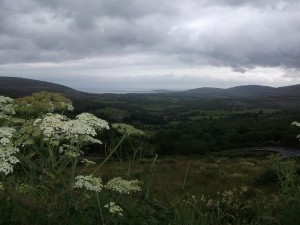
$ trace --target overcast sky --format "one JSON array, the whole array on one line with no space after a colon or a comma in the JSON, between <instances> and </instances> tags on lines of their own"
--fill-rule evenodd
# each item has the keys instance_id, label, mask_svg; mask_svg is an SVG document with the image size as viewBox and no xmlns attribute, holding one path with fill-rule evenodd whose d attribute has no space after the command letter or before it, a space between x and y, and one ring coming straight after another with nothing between
<instances>
[{"instance_id":1,"label":"overcast sky","mask_svg":"<svg viewBox=\"0 0 300 225\"><path fill-rule=\"evenodd\" d=\"M0 0L0 76L14 76L44 80L67 85L81 90L104 91L111 91L132 89L137 90L162 89L184 89L200 87L228 87L247 84L257 84L275 86L281 86L300 83L300 0L131 0Z\"/></svg>"}]
</instances>

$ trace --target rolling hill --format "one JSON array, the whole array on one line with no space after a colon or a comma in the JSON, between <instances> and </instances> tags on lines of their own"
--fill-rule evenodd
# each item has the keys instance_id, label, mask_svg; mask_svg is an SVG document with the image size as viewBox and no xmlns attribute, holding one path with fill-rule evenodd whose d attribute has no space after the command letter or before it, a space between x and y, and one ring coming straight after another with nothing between
<instances>
[{"instance_id":1,"label":"rolling hill","mask_svg":"<svg viewBox=\"0 0 300 225\"><path fill-rule=\"evenodd\" d=\"M274 87L255 85L245 85L243 86L238 86L225 89L221 88L206 87L187 90L188 91L166 92L168 94L175 94L178 96L187 96L211 98L250 98L265 98L286 99L288 98L300 100L300 85L294 85L275 88ZM101 95L99 94L94 94L78 91L69 87L62 85L54 83L49 82L30 79L14 77L0 77L0 95L5 95L13 97L20 97L32 94L32 93L42 91L57 92L61 93L66 96L72 98L81 98L94 96ZM164 95L165 91L161 93L157 93Z\"/></svg>"},{"instance_id":2,"label":"rolling hill","mask_svg":"<svg viewBox=\"0 0 300 225\"><path fill-rule=\"evenodd\" d=\"M61 93L66 96L69 97L83 97L88 93L81 92L65 86L63 85L48 82L30 79L21 78L15 77L0 77L0 95L10 96L11 97L15 98L30 95L33 93L42 91L55 92Z\"/></svg>"},{"instance_id":3,"label":"rolling hill","mask_svg":"<svg viewBox=\"0 0 300 225\"><path fill-rule=\"evenodd\" d=\"M300 97L300 85L294 85L282 87L274 88L274 87L255 85L243 85L225 89L219 88L200 88L188 90L183 93L187 95L192 95L216 97L232 97L236 98L247 97L278 97L282 96L287 97L289 96L294 97Z\"/></svg>"}]
</instances>

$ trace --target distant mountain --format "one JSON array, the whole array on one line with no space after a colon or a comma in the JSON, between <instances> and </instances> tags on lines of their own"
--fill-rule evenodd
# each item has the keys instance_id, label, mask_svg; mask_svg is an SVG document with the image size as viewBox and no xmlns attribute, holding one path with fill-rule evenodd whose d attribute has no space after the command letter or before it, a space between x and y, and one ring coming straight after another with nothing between
<instances>
[{"instance_id":1,"label":"distant mountain","mask_svg":"<svg viewBox=\"0 0 300 225\"><path fill-rule=\"evenodd\" d=\"M48 82L30 79L21 78L15 77L0 77L0 95L10 96L11 97L15 98L30 95L33 93L42 91L55 92L61 93L68 97L73 96L75 96L82 97L86 95L86 93L78 91L63 85Z\"/></svg>"},{"instance_id":2,"label":"distant mountain","mask_svg":"<svg viewBox=\"0 0 300 225\"><path fill-rule=\"evenodd\" d=\"M263 96L270 95L274 95L276 91L276 88L267 86L253 85L246 85L242 86L238 86L226 89L225 92L227 95L232 96L241 96L239 97L248 96L260 96L265 95Z\"/></svg>"},{"instance_id":3,"label":"distant mountain","mask_svg":"<svg viewBox=\"0 0 300 225\"><path fill-rule=\"evenodd\" d=\"M299 96L300 96L300 84L296 85L287 86L276 88L277 94L284 95Z\"/></svg>"},{"instance_id":4,"label":"distant mountain","mask_svg":"<svg viewBox=\"0 0 300 225\"><path fill-rule=\"evenodd\" d=\"M242 86L238 86L230 88L225 89L219 88L200 88L188 90L184 92L185 94L190 95L195 95L209 97L270 97L289 96L300 97L300 85L294 85L276 88L267 86L255 85L246 85Z\"/></svg>"},{"instance_id":5,"label":"distant mountain","mask_svg":"<svg viewBox=\"0 0 300 225\"><path fill-rule=\"evenodd\" d=\"M209 95L213 94L212 95L216 94L217 96L219 93L223 93L225 89L219 88L207 87L203 87L201 88L191 89L184 92L184 93L193 94Z\"/></svg>"},{"instance_id":6,"label":"distant mountain","mask_svg":"<svg viewBox=\"0 0 300 225\"><path fill-rule=\"evenodd\" d=\"M254 98L267 99L268 101L273 100L282 102L287 100L291 100L296 101L300 103L300 85L294 85L275 88L274 87L255 85L245 85L243 86L238 86L225 89L221 88L206 87L182 91L154 90L157 94L161 93L162 94L174 94L177 96L184 96L188 97L191 96L195 97L216 98L243 98L247 97ZM63 85L42 81L30 79L14 77L0 77L0 95L4 95L9 96L14 98L19 97L30 95L33 93L43 91L54 92L58 92L72 99L81 99L88 98L90 99L98 96L101 94L94 94L78 91Z\"/></svg>"}]
</instances>

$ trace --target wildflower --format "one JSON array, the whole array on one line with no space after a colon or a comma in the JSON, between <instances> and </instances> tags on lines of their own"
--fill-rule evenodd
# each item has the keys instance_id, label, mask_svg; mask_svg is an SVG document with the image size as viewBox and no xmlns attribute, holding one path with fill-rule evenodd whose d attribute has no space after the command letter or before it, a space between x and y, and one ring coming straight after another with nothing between
<instances>
[{"instance_id":1,"label":"wildflower","mask_svg":"<svg viewBox=\"0 0 300 225\"><path fill-rule=\"evenodd\" d=\"M84 160L80 161L88 166L95 165L96 163L87 159L82 159Z\"/></svg>"},{"instance_id":2,"label":"wildflower","mask_svg":"<svg viewBox=\"0 0 300 225\"><path fill-rule=\"evenodd\" d=\"M112 127L116 129L119 132L123 134L136 135L144 135L144 132L130 125L121 123L116 123L118 124L112 124Z\"/></svg>"},{"instance_id":3,"label":"wildflower","mask_svg":"<svg viewBox=\"0 0 300 225\"><path fill-rule=\"evenodd\" d=\"M123 209L117 205L113 202L109 202L111 203L105 205L104 207L108 209L110 213L114 214L115 215L123 216Z\"/></svg>"},{"instance_id":4,"label":"wildflower","mask_svg":"<svg viewBox=\"0 0 300 225\"><path fill-rule=\"evenodd\" d=\"M94 177L93 175L85 176L80 175L75 178L76 181L74 185L74 188L85 188L85 189L97 192L100 192L102 190L102 186L103 187L101 178Z\"/></svg>"},{"instance_id":5,"label":"wildflower","mask_svg":"<svg viewBox=\"0 0 300 225\"><path fill-rule=\"evenodd\" d=\"M76 135L88 135L95 136L96 134L96 132L94 128L87 124L79 120L69 120L62 124L62 133L66 134L68 137Z\"/></svg>"},{"instance_id":6,"label":"wildflower","mask_svg":"<svg viewBox=\"0 0 300 225\"><path fill-rule=\"evenodd\" d=\"M98 130L101 130L105 128L105 129L109 129L109 126L107 122L106 121L99 118L98 118L92 114L88 113L82 113L78 115L77 114L76 118L81 121Z\"/></svg>"},{"instance_id":7,"label":"wildflower","mask_svg":"<svg viewBox=\"0 0 300 225\"><path fill-rule=\"evenodd\" d=\"M191 196L193 201L196 203L197 203L197 199L195 195L193 195Z\"/></svg>"},{"instance_id":8,"label":"wildflower","mask_svg":"<svg viewBox=\"0 0 300 225\"><path fill-rule=\"evenodd\" d=\"M61 106L67 110L69 111L73 111L74 109L73 105L71 103L61 102L60 101Z\"/></svg>"},{"instance_id":9,"label":"wildflower","mask_svg":"<svg viewBox=\"0 0 300 225\"><path fill-rule=\"evenodd\" d=\"M102 144L102 142L101 141L90 136L85 136L83 139L84 142L94 144Z\"/></svg>"},{"instance_id":10,"label":"wildflower","mask_svg":"<svg viewBox=\"0 0 300 225\"><path fill-rule=\"evenodd\" d=\"M12 146L8 146L2 147L0 144L0 172L6 173L4 174L6 175L12 172L13 172L13 165L19 162L19 160L14 156L12 155L19 152L19 149Z\"/></svg>"},{"instance_id":11,"label":"wildflower","mask_svg":"<svg viewBox=\"0 0 300 225\"><path fill-rule=\"evenodd\" d=\"M293 126L298 126L299 128L300 124L300 123L295 121L290 124Z\"/></svg>"},{"instance_id":12,"label":"wildflower","mask_svg":"<svg viewBox=\"0 0 300 225\"><path fill-rule=\"evenodd\" d=\"M241 189L242 192L247 192L248 191L248 187L244 186L242 186Z\"/></svg>"},{"instance_id":13,"label":"wildflower","mask_svg":"<svg viewBox=\"0 0 300 225\"><path fill-rule=\"evenodd\" d=\"M214 201L211 199L209 199L206 204L207 207L209 208L213 206L214 206Z\"/></svg>"},{"instance_id":14,"label":"wildflower","mask_svg":"<svg viewBox=\"0 0 300 225\"><path fill-rule=\"evenodd\" d=\"M82 152L77 148L76 147L71 145L64 144L59 147L59 153L63 154L71 158L75 158L79 156Z\"/></svg>"},{"instance_id":15,"label":"wildflower","mask_svg":"<svg viewBox=\"0 0 300 225\"><path fill-rule=\"evenodd\" d=\"M2 172L6 174L13 172L13 165L19 162L19 160L12 154L19 152L19 149L15 147L11 141L11 137L12 138L15 131L15 129L7 127L1 127L0 130L0 172Z\"/></svg>"},{"instance_id":16,"label":"wildflower","mask_svg":"<svg viewBox=\"0 0 300 225\"><path fill-rule=\"evenodd\" d=\"M45 136L51 138L65 138L74 140L78 140L79 136L84 136L83 141L94 143L101 143L101 141L88 136L94 136L97 134L94 128L85 122L81 120L78 119L74 120L70 120L65 116L57 114L48 113L42 120L38 119L34 121L34 125L40 126L40 128Z\"/></svg>"},{"instance_id":17,"label":"wildflower","mask_svg":"<svg viewBox=\"0 0 300 225\"><path fill-rule=\"evenodd\" d=\"M74 108L71 104L67 104L67 110L69 111L73 111L74 109Z\"/></svg>"},{"instance_id":18,"label":"wildflower","mask_svg":"<svg viewBox=\"0 0 300 225\"><path fill-rule=\"evenodd\" d=\"M201 203L202 202L206 202L206 199L204 195L202 194L200 198Z\"/></svg>"},{"instance_id":19,"label":"wildflower","mask_svg":"<svg viewBox=\"0 0 300 225\"><path fill-rule=\"evenodd\" d=\"M231 191L226 191L222 193L222 198L223 196L222 201L223 202L227 204L231 204L233 200L233 193L234 195L233 191L229 190Z\"/></svg>"},{"instance_id":20,"label":"wildflower","mask_svg":"<svg viewBox=\"0 0 300 225\"><path fill-rule=\"evenodd\" d=\"M8 138L12 138L13 136L14 131L15 133L15 129L8 127L1 127L0 130L0 138L4 138L4 137Z\"/></svg>"},{"instance_id":21,"label":"wildflower","mask_svg":"<svg viewBox=\"0 0 300 225\"><path fill-rule=\"evenodd\" d=\"M32 116L36 116L38 115L56 111L57 110L64 110L72 107L69 106L72 102L68 99L61 95L62 94L56 93L41 92L37 93L31 94L33 95L22 98L16 99L14 102L15 107L18 112L22 113L26 113Z\"/></svg>"},{"instance_id":22,"label":"wildflower","mask_svg":"<svg viewBox=\"0 0 300 225\"><path fill-rule=\"evenodd\" d=\"M0 138L0 145L1 143L4 147L5 146L10 143L10 139L5 137L4 136L1 140Z\"/></svg>"},{"instance_id":23,"label":"wildflower","mask_svg":"<svg viewBox=\"0 0 300 225\"><path fill-rule=\"evenodd\" d=\"M34 125L36 125L40 124L40 128L45 136L48 137L53 137L53 136L61 134L62 130L62 127L64 123L64 121L67 121L68 119L67 117L62 115L49 113L43 118L42 122L41 119L38 119L34 121Z\"/></svg>"},{"instance_id":24,"label":"wildflower","mask_svg":"<svg viewBox=\"0 0 300 225\"><path fill-rule=\"evenodd\" d=\"M138 180L134 180L128 181L123 179L119 177L116 177L109 181L108 182L105 187L110 190L112 190L120 193L121 194L130 194L130 192L134 192L141 191L141 189L138 185Z\"/></svg>"},{"instance_id":25,"label":"wildflower","mask_svg":"<svg viewBox=\"0 0 300 225\"><path fill-rule=\"evenodd\" d=\"M0 96L0 107L2 105L11 103L13 100L12 98L3 96Z\"/></svg>"}]
</instances>

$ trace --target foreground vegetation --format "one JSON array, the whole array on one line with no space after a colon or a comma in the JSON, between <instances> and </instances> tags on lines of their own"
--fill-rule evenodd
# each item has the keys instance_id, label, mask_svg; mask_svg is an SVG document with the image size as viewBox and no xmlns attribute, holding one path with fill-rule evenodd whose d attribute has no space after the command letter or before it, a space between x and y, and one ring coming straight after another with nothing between
<instances>
[{"instance_id":1,"label":"foreground vegetation","mask_svg":"<svg viewBox=\"0 0 300 225\"><path fill-rule=\"evenodd\" d=\"M299 173L300 169L299 160L286 159L275 155L267 156L261 153L253 155L237 155L233 152L225 153L211 153L204 156L168 157L155 155L144 158L144 151L151 149L151 141L160 141L154 138L148 143L144 143L145 137L143 132L131 126L120 123L111 124L88 113L82 113L75 115L71 101L58 94L51 94L46 92L15 100L5 97L0 97L0 171L1 175L0 186L0 224L149 224L168 224L172 225L191 224L299 224L300 198ZM100 149L102 154L95 156L84 155L85 152L95 153L95 149ZM167 141L174 142L165 135ZM185 138L186 143L191 142Z\"/></svg>"}]
</instances>

